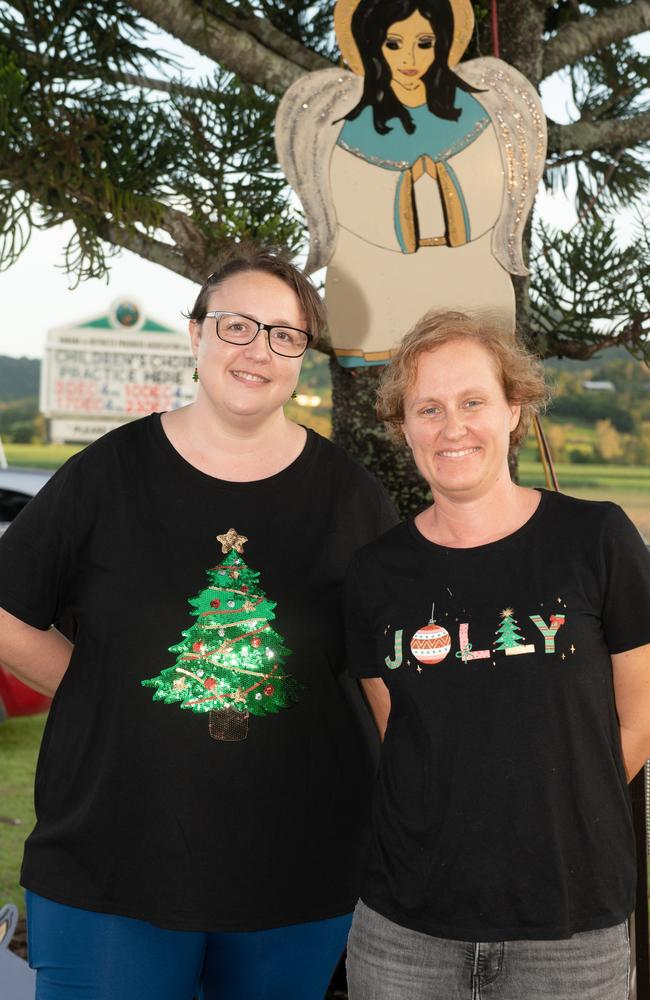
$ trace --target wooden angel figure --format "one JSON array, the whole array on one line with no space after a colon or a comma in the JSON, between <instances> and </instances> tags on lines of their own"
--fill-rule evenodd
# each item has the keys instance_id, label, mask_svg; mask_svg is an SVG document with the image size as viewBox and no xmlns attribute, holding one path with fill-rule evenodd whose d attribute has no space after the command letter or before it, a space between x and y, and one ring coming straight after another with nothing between
<instances>
[{"instance_id":1,"label":"wooden angel figure","mask_svg":"<svg viewBox=\"0 0 650 1000\"><path fill-rule=\"evenodd\" d=\"M339 363L348 367L386 363L401 336L429 309L452 309L488 317L514 332L515 300L510 274L527 274L522 255L522 234L546 160L546 121L538 94L524 76L503 61L489 57L459 63L473 31L474 18L470 0L338 0L333 17L341 51L350 70L330 69L311 73L297 80L283 96L276 118L276 143L281 167L302 203L309 230L308 273L327 267L325 289L331 338Z\"/></svg>"}]
</instances>

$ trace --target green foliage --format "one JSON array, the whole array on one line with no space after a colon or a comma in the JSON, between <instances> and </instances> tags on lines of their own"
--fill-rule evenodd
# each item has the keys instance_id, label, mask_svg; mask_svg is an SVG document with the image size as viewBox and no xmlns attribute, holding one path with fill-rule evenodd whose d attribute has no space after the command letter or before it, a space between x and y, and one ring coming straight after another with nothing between
<instances>
[{"instance_id":1,"label":"green foliage","mask_svg":"<svg viewBox=\"0 0 650 1000\"><path fill-rule=\"evenodd\" d=\"M650 231L640 219L635 240L623 248L617 239L613 221L605 223L594 216L582 220L578 226L568 232L555 230L539 221L536 226L531 264L531 325L534 332L536 350L543 356L565 353L571 340L587 350L592 345L606 345L619 341L636 357L650 359Z\"/></svg>"},{"instance_id":2,"label":"green foliage","mask_svg":"<svg viewBox=\"0 0 650 1000\"><path fill-rule=\"evenodd\" d=\"M16 400L23 400L27 397L36 397L38 393L40 369L40 361L32 358L16 358L0 355L0 404Z\"/></svg>"},{"instance_id":3,"label":"green foliage","mask_svg":"<svg viewBox=\"0 0 650 1000\"><path fill-rule=\"evenodd\" d=\"M579 149L548 160L547 179L552 189L560 188L575 198L578 212L587 211L601 221L620 208L627 208L645 197L650 179L650 162L645 144L631 142L627 148L599 149L586 153ZM596 125L613 119L627 120L648 109L650 105L647 82L650 77L650 57L641 53L628 42L619 42L581 60L570 69L569 78L573 101L579 114L580 121Z\"/></svg>"},{"instance_id":4,"label":"green foliage","mask_svg":"<svg viewBox=\"0 0 650 1000\"><path fill-rule=\"evenodd\" d=\"M570 394L557 397L553 402L549 411L553 416L561 416L577 418L592 422L603 419L609 419L617 431L624 432L630 432L634 430L635 422L630 412L620 406L613 394L604 392L584 393L575 392Z\"/></svg>"},{"instance_id":5,"label":"green foliage","mask_svg":"<svg viewBox=\"0 0 650 1000\"><path fill-rule=\"evenodd\" d=\"M111 252L104 239L128 245L135 240L149 254L188 276L203 275L206 263L226 241L237 238L273 239L296 249L301 229L287 203L285 182L277 169L271 131L276 101L218 68L212 76L190 89L169 58L144 44L145 28L128 4L111 0L33 0L0 5L0 127L7 137L0 149L0 265L7 268L20 255L34 227L47 228L69 218L77 230L66 251L66 268L77 280L105 275ZM142 77L154 73L163 79L175 76L171 95L150 90ZM169 235L182 251L174 254Z\"/></svg>"},{"instance_id":6,"label":"green foliage","mask_svg":"<svg viewBox=\"0 0 650 1000\"><path fill-rule=\"evenodd\" d=\"M38 401L36 397L30 397L6 404L0 404L0 433L5 443L9 440L18 444L30 444L37 435Z\"/></svg>"}]
</instances>

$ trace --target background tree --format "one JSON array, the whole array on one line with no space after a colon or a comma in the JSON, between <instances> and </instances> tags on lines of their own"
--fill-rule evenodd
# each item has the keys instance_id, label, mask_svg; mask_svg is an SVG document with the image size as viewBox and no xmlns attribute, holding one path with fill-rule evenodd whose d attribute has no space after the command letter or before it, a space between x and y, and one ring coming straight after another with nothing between
<instances>
[{"instance_id":1,"label":"background tree","mask_svg":"<svg viewBox=\"0 0 650 1000\"><path fill-rule=\"evenodd\" d=\"M317 0L308 6L293 0L0 0L0 264L8 267L22 251L32 229L71 220L76 231L67 248L66 265L76 279L105 274L111 255L122 246L198 282L209 272L217 251L232 239L249 238L281 242L295 252L304 247L304 227L276 164L272 132L277 99L300 74L329 65L338 58L331 26L332 2ZM646 336L650 323L650 234L641 216L632 243L621 248L614 232L619 210L639 205L648 187L650 168L642 150L650 135L649 58L637 52L629 39L650 28L650 0L557 0L497 0L501 56L522 71L535 86L558 71L566 74L576 111L573 124L549 123L548 186L569 194L579 214L578 224L567 234L538 223L529 229L532 277L516 281L519 329L541 354L587 359L607 345L622 344L637 355L650 357ZM334 437L382 477L405 513L422 502L421 489L405 455L394 450L373 417L377 369L345 370L332 363ZM197 82L180 60L164 53L152 33L158 26L213 63L213 70ZM474 0L477 27L469 55L493 54L490 0Z\"/></svg>"}]
</instances>

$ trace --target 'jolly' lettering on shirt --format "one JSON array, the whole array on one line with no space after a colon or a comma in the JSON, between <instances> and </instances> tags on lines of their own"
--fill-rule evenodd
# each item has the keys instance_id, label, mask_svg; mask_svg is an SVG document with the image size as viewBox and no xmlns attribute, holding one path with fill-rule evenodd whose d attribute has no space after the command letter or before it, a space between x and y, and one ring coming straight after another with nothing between
<instances>
[{"instance_id":1,"label":"'jolly' lettering on shirt","mask_svg":"<svg viewBox=\"0 0 650 1000\"><path fill-rule=\"evenodd\" d=\"M536 650L535 644L526 642L520 631L512 609L508 607L501 612L501 621L495 635L495 640L490 648L474 648L469 637L469 623L460 623L458 633L458 648L454 657L464 663L491 658L496 651L502 652L507 656L534 654ZM444 626L432 620L414 633L410 643L410 651L420 663L433 664L442 662L449 654L452 644L451 638ZM552 654L556 652L555 640L557 633L566 621L565 613L550 614L548 624L540 614L528 615L543 637L545 654ZM404 663L404 629L397 629L394 636L394 651L392 656L386 656L384 661L387 668L393 670L398 668Z\"/></svg>"}]
</instances>

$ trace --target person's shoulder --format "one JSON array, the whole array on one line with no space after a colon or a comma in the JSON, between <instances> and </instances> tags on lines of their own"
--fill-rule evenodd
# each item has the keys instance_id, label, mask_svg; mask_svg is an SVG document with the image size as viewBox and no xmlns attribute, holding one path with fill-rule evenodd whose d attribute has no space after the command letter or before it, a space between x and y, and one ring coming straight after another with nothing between
<instances>
[{"instance_id":1,"label":"person's shoulder","mask_svg":"<svg viewBox=\"0 0 650 1000\"><path fill-rule=\"evenodd\" d=\"M309 429L308 434L312 437L314 452L314 458L318 463L335 471L337 475L344 475L352 477L355 483L363 483L380 487L380 482L377 477L365 468L362 463L348 453L340 446L314 431Z\"/></svg>"},{"instance_id":2,"label":"person's shoulder","mask_svg":"<svg viewBox=\"0 0 650 1000\"><path fill-rule=\"evenodd\" d=\"M83 466L89 466L96 462L102 463L108 460L109 456L114 455L133 453L139 449L148 447L155 432L155 425L160 423L160 415L156 413L126 423L105 433L72 458Z\"/></svg>"},{"instance_id":3,"label":"person's shoulder","mask_svg":"<svg viewBox=\"0 0 650 1000\"><path fill-rule=\"evenodd\" d=\"M547 490L540 490L548 513L559 514L575 519L582 519L586 518L592 521L607 520L612 511L621 511L620 506L609 500L589 500L576 497L563 492Z\"/></svg>"},{"instance_id":4,"label":"person's shoulder","mask_svg":"<svg viewBox=\"0 0 650 1000\"><path fill-rule=\"evenodd\" d=\"M360 570L368 570L379 565L387 557L409 545L411 537L409 528L410 520L408 519L396 524L380 535L358 549L354 557L354 563Z\"/></svg>"},{"instance_id":5,"label":"person's shoulder","mask_svg":"<svg viewBox=\"0 0 650 1000\"><path fill-rule=\"evenodd\" d=\"M544 490L542 491L546 517L566 524L571 530L579 534L596 534L614 530L618 527L628 526L632 524L628 516L617 503L607 500L590 500L579 498L560 492Z\"/></svg>"}]
</instances>

